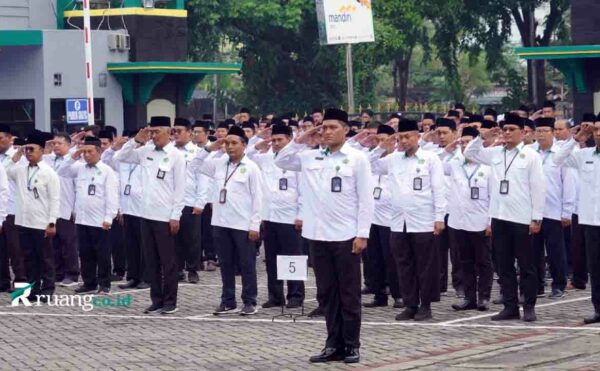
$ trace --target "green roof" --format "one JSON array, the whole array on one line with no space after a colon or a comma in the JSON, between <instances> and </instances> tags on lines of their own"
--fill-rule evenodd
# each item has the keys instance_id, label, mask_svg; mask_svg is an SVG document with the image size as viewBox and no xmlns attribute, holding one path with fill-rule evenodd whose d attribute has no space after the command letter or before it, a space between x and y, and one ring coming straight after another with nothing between
<instances>
[{"instance_id":1,"label":"green roof","mask_svg":"<svg viewBox=\"0 0 600 371\"><path fill-rule=\"evenodd\" d=\"M108 71L114 74L140 74L155 73L196 74L200 73L207 74L230 74L239 73L241 69L241 64L214 63L194 62L127 62L125 63L110 63L107 65Z\"/></svg>"},{"instance_id":2,"label":"green roof","mask_svg":"<svg viewBox=\"0 0 600 371\"><path fill-rule=\"evenodd\" d=\"M43 44L43 35L41 30L0 30L0 47L15 46L38 46Z\"/></svg>"},{"instance_id":3,"label":"green roof","mask_svg":"<svg viewBox=\"0 0 600 371\"><path fill-rule=\"evenodd\" d=\"M555 59L595 58L600 58L600 45L568 45L566 46L533 47L524 47L516 48L516 54L520 57L526 59L544 59L548 60Z\"/></svg>"}]
</instances>

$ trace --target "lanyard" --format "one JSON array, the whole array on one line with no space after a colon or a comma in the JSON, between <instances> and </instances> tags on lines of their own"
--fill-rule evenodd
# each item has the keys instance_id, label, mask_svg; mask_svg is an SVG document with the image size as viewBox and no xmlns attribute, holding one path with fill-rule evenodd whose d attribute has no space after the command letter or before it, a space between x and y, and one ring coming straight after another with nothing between
<instances>
[{"instance_id":1,"label":"lanyard","mask_svg":"<svg viewBox=\"0 0 600 371\"><path fill-rule=\"evenodd\" d=\"M464 164L461 166L466 178L467 178L469 187L471 187L471 180L473 177L477 172L481 165L479 163L473 171L469 176L465 167L466 164Z\"/></svg>"},{"instance_id":2,"label":"lanyard","mask_svg":"<svg viewBox=\"0 0 600 371\"><path fill-rule=\"evenodd\" d=\"M228 161L227 163L226 174L226 178L224 182L224 189L230 179L234 174L241 164L242 162L243 157L242 157L235 168L233 170L230 175L229 172L229 166L231 162L232 161Z\"/></svg>"},{"instance_id":3,"label":"lanyard","mask_svg":"<svg viewBox=\"0 0 600 371\"><path fill-rule=\"evenodd\" d=\"M542 164L544 165L548 157L549 157L552 152L549 149L545 154L542 159ZM539 150L538 152L540 152Z\"/></svg>"},{"instance_id":4,"label":"lanyard","mask_svg":"<svg viewBox=\"0 0 600 371\"><path fill-rule=\"evenodd\" d=\"M378 186L382 185L381 184L381 175L379 175L378 180Z\"/></svg>"},{"instance_id":5,"label":"lanyard","mask_svg":"<svg viewBox=\"0 0 600 371\"><path fill-rule=\"evenodd\" d=\"M31 191L32 190L31 185L31 183L33 179L39 170L39 167L35 167L33 174L30 175L30 172L31 166L28 166L27 171L27 179L28 177L27 184L27 189Z\"/></svg>"},{"instance_id":6,"label":"lanyard","mask_svg":"<svg viewBox=\"0 0 600 371\"><path fill-rule=\"evenodd\" d=\"M505 166L504 178L506 181L506 176L508 171L512 165L514 161L519 154L520 153L520 149L519 149L510 162L507 168L506 159L506 147L504 150L504 168Z\"/></svg>"},{"instance_id":7,"label":"lanyard","mask_svg":"<svg viewBox=\"0 0 600 371\"><path fill-rule=\"evenodd\" d=\"M128 178L128 184L132 183L131 182L132 173L134 172L138 165L139 164L133 164L133 166L132 168L132 164L128 165L130 166Z\"/></svg>"}]
</instances>

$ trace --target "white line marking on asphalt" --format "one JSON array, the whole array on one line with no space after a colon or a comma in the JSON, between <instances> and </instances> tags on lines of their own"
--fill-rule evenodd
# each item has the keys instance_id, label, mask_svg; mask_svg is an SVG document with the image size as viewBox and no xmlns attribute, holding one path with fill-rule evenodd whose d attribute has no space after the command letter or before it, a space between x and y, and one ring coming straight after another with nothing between
<instances>
[{"instance_id":1,"label":"white line marking on asphalt","mask_svg":"<svg viewBox=\"0 0 600 371\"><path fill-rule=\"evenodd\" d=\"M491 317L499 313L500 312L492 312L494 313L489 313L481 315L470 317L458 319L437 323L441 325L446 325L459 323L474 320ZM585 300L589 300L592 296L583 297L566 300L560 300L555 302L537 305L536 304L535 309L557 305L564 304L581 301Z\"/></svg>"}]
</instances>

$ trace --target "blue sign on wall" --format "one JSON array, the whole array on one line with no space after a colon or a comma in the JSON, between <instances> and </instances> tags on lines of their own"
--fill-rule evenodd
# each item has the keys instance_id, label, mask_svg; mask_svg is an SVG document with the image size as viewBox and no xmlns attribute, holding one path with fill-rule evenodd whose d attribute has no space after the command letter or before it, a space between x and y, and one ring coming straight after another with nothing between
<instances>
[{"instance_id":1,"label":"blue sign on wall","mask_svg":"<svg viewBox=\"0 0 600 371\"><path fill-rule=\"evenodd\" d=\"M88 123L88 108L87 99L66 99L66 118L67 124L84 124Z\"/></svg>"}]
</instances>

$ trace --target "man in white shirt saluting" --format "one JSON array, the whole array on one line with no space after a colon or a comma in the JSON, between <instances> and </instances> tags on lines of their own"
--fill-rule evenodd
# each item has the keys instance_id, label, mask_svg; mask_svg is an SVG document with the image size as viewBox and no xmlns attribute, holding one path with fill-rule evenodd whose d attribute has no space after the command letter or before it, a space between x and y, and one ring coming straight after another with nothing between
<instances>
[{"instance_id":1,"label":"man in white shirt saluting","mask_svg":"<svg viewBox=\"0 0 600 371\"><path fill-rule=\"evenodd\" d=\"M60 183L59 178L52 168L42 161L43 152L45 145L45 134L35 132L28 137L26 142L13 157L7 171L8 178L15 182L16 198L16 204L15 223L18 227L20 244L23 248L25 268L28 282L35 283L29 296L29 300L37 300L36 295L42 295L39 300L44 301L54 292L55 286L54 253L52 246L52 240L56 233L56 221L59 215L60 197ZM24 152L29 165L22 165L18 164Z\"/></svg>"},{"instance_id":2,"label":"man in white shirt saluting","mask_svg":"<svg viewBox=\"0 0 600 371\"><path fill-rule=\"evenodd\" d=\"M95 137L86 137L83 145L72 154L58 170L58 176L76 179L75 221L79 245L79 254L81 262L81 272L83 284L74 290L77 294L95 291L100 294L106 294L110 292L111 284L110 275L111 269L110 238L110 230L113 220L117 214L119 205L118 186L118 179L112 168L100 161L101 151L101 141ZM79 162L82 155L85 163Z\"/></svg>"},{"instance_id":3,"label":"man in white shirt saluting","mask_svg":"<svg viewBox=\"0 0 600 371\"><path fill-rule=\"evenodd\" d=\"M507 113L502 127L504 146L483 148L483 140L498 134L499 129L495 128L485 133L485 138L478 137L469 144L465 150L464 156L469 160L486 165L491 166L490 211L493 243L497 261L497 267L504 300L504 310L490 318L493 320L520 319L517 295L517 277L514 264L516 259L519 266L520 278L524 296L524 321L536 321L535 307L537 290L535 265L532 241L533 235L539 233L543 216L546 192L542 161L537 152L523 144L525 120L515 114Z\"/></svg>"},{"instance_id":4,"label":"man in white shirt saluting","mask_svg":"<svg viewBox=\"0 0 600 371\"><path fill-rule=\"evenodd\" d=\"M177 312L177 264L175 248L175 237L178 233L180 220L184 203L185 177L186 166L184 156L170 141L171 123L169 117L156 116L151 118L150 127L141 129L133 139L128 141L115 156L116 160L140 164L143 187L141 221L143 251L151 287L150 292L152 305L144 311L148 314L169 314ZM144 144L151 138L153 143L149 145Z\"/></svg>"},{"instance_id":5,"label":"man in white shirt saluting","mask_svg":"<svg viewBox=\"0 0 600 371\"><path fill-rule=\"evenodd\" d=\"M318 296L322 298L328 335L325 347L321 353L310 358L310 362L326 362L343 359L345 363L355 363L360 361L361 290L360 254L366 247L374 211L373 188L368 160L365 154L344 142L349 129L347 112L332 108L325 111L323 125L305 132L280 151L275 161L276 165L288 171L301 171L306 183L306 194L302 194L303 214L302 236L309 240L310 247L317 284ZM319 134L324 149L307 149L306 143Z\"/></svg>"}]
</instances>

